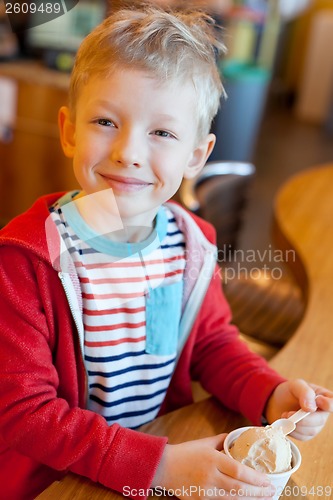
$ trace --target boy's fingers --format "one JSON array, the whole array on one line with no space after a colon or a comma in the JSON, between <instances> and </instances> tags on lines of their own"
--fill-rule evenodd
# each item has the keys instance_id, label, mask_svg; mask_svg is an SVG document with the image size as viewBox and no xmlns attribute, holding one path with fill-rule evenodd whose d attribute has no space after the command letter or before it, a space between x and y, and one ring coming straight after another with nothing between
<instances>
[{"instance_id":1,"label":"boy's fingers","mask_svg":"<svg viewBox=\"0 0 333 500\"><path fill-rule=\"evenodd\" d=\"M320 395L317 396L316 401L318 408L323 411L332 413L333 411L333 395L331 396L325 396L320 394Z\"/></svg>"},{"instance_id":2,"label":"boy's fingers","mask_svg":"<svg viewBox=\"0 0 333 500\"><path fill-rule=\"evenodd\" d=\"M290 382L290 390L293 396L298 400L300 405L303 410L308 411L314 411L317 409L316 398L316 393L313 387L310 386L307 382L302 379L295 379Z\"/></svg>"},{"instance_id":3,"label":"boy's fingers","mask_svg":"<svg viewBox=\"0 0 333 500\"><path fill-rule=\"evenodd\" d=\"M290 435L295 438L303 441L308 440L314 437L320 433L324 426L329 415L329 413L320 411L312 414L301 422L297 423L296 430ZM317 416L321 418L313 419L310 417L319 415Z\"/></svg>"},{"instance_id":4,"label":"boy's fingers","mask_svg":"<svg viewBox=\"0 0 333 500\"><path fill-rule=\"evenodd\" d=\"M223 447L225 439L227 435L227 433L223 433L214 437L214 445L215 449L221 452L223 451Z\"/></svg>"},{"instance_id":5,"label":"boy's fingers","mask_svg":"<svg viewBox=\"0 0 333 500\"><path fill-rule=\"evenodd\" d=\"M311 386L315 391L317 396L316 397L316 403L319 409L323 411L329 412L333 412L333 392L323 387L319 386L315 384L310 384Z\"/></svg>"},{"instance_id":6,"label":"boy's fingers","mask_svg":"<svg viewBox=\"0 0 333 500\"><path fill-rule=\"evenodd\" d=\"M328 415L328 413L323 411L317 411L313 413L312 413L302 420L300 421L296 424L298 429L308 427L322 427L325 423L327 419ZM282 416L282 418L288 418L292 416L292 415L296 413L294 411L290 412L285 412Z\"/></svg>"},{"instance_id":7,"label":"boy's fingers","mask_svg":"<svg viewBox=\"0 0 333 500\"><path fill-rule=\"evenodd\" d=\"M249 486L249 485L256 486L260 488L270 486L271 484L266 475L240 463L224 455L221 459L220 465L219 469L222 474L229 476L229 484L231 488L235 488L239 487L239 483L241 482Z\"/></svg>"},{"instance_id":8,"label":"boy's fingers","mask_svg":"<svg viewBox=\"0 0 333 500\"><path fill-rule=\"evenodd\" d=\"M296 424L296 430L305 433L310 433L314 435L319 432L320 429L323 428L330 413L321 411L316 411L318 412L313 413L303 420Z\"/></svg>"},{"instance_id":9,"label":"boy's fingers","mask_svg":"<svg viewBox=\"0 0 333 500\"><path fill-rule=\"evenodd\" d=\"M206 444L219 451L223 450L223 444L225 439L227 435L227 433L223 433L218 435L207 437L209 438L203 438L202 441L204 441Z\"/></svg>"},{"instance_id":10,"label":"boy's fingers","mask_svg":"<svg viewBox=\"0 0 333 500\"><path fill-rule=\"evenodd\" d=\"M314 432L309 434L306 434L302 432L299 432L295 431L290 434L291 437L299 441L308 441L314 438L322 429L323 428L318 428L320 429L314 429Z\"/></svg>"}]
</instances>

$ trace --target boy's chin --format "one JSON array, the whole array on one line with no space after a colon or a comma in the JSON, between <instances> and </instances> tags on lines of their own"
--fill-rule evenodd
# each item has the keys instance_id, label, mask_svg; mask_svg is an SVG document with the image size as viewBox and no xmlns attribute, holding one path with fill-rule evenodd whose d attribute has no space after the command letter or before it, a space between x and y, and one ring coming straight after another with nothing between
<instances>
[{"instance_id":1,"label":"boy's chin","mask_svg":"<svg viewBox=\"0 0 333 500\"><path fill-rule=\"evenodd\" d=\"M119 215L124 225L125 226L152 227L153 223L160 206L156 207L152 207L146 210L140 210L141 202L137 201L130 202L131 206L129 204L127 200L121 200L117 199L117 206L119 211Z\"/></svg>"}]
</instances>

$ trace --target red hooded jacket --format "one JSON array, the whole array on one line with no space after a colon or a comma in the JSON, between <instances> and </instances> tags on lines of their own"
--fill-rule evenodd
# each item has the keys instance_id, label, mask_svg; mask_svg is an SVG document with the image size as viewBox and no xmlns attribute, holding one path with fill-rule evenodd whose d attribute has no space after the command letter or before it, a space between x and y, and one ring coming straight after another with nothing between
<instances>
[{"instance_id":1,"label":"red hooded jacket","mask_svg":"<svg viewBox=\"0 0 333 500\"><path fill-rule=\"evenodd\" d=\"M150 436L115 424L108 426L103 417L86 409L86 375L80 347L77 324L73 317L73 309L80 313L69 301L56 269L50 258L50 244L47 240L45 226L49 213L48 209L63 193L40 198L29 211L16 218L0 232L0 475L2 498L10 500L32 499L52 482L70 471L85 476L110 488L121 492L125 485L132 489L149 489L168 438ZM188 268L193 270L186 277L183 334L179 348L179 358L160 414L192 402L191 379L200 380L204 388L215 396L226 406L241 413L258 425L267 399L277 385L285 380L271 369L264 360L249 351L244 342L239 340L237 329L230 324L230 310L222 293L219 269L213 262L214 229L206 222L190 215L177 205L172 205L177 221L186 236ZM78 282L74 280L73 288L79 300L80 294ZM194 250L197 258L191 260Z\"/></svg>"}]
</instances>

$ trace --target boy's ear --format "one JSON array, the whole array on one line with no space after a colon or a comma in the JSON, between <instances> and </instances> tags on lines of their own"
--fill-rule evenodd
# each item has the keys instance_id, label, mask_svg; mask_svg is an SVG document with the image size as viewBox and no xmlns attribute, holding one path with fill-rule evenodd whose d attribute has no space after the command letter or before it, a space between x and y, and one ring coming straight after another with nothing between
<instances>
[{"instance_id":1,"label":"boy's ear","mask_svg":"<svg viewBox=\"0 0 333 500\"><path fill-rule=\"evenodd\" d=\"M58 123L60 134L60 139L63 151L66 157L73 158L75 151L75 126L70 117L70 113L68 107L64 106L60 108L58 115Z\"/></svg>"},{"instance_id":2,"label":"boy's ear","mask_svg":"<svg viewBox=\"0 0 333 500\"><path fill-rule=\"evenodd\" d=\"M216 136L213 134L208 134L206 138L198 144L192 154L192 157L189 162L185 170L184 174L184 178L189 179L196 177L200 172L206 163L206 162L214 147L216 140Z\"/></svg>"}]
</instances>

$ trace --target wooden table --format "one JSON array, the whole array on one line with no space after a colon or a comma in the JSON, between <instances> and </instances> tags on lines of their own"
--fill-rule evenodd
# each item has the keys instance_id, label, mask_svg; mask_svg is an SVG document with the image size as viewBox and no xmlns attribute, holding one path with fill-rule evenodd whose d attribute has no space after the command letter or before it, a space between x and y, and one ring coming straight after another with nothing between
<instances>
[{"instance_id":1,"label":"wooden table","mask_svg":"<svg viewBox=\"0 0 333 500\"><path fill-rule=\"evenodd\" d=\"M305 315L299 327L288 343L272 360L270 364L286 377L301 377L329 388L333 390L333 164L311 168L293 177L282 187L276 199L274 208L275 220L274 228L277 243L280 248L294 248L296 260L288 262L303 290L307 301ZM303 457L302 466L294 476L295 483L300 486L304 485L309 491L311 487L330 486L333 494L333 422L331 417L325 429L310 442L298 443ZM309 498L321 498L317 495Z\"/></svg>"},{"instance_id":2,"label":"wooden table","mask_svg":"<svg viewBox=\"0 0 333 500\"><path fill-rule=\"evenodd\" d=\"M307 307L303 321L297 331L288 343L271 361L272 366L288 377L301 377L333 389L333 164L312 169L294 177L286 183L277 196L274 209L275 217L274 227L276 239L282 249L294 248L297 252L297 258L290 258L292 254L288 254L289 262L304 290L307 298ZM169 436L169 442L174 443L204 437L222 432L227 432L237 427L247 425L247 421L240 416L229 411L210 398L159 418L144 427L143 430L152 434ZM310 499L333 498L333 422L331 418L323 431L311 441L303 443L297 442L302 453L303 461L300 469L292 478L289 483L291 493L282 498L306 498ZM121 496L83 478L70 474L61 481L53 484L38 497L39 500L52 500L58 497L62 500L83 499L107 499L120 500ZM325 487L330 489L329 494L325 496Z\"/></svg>"}]
</instances>

